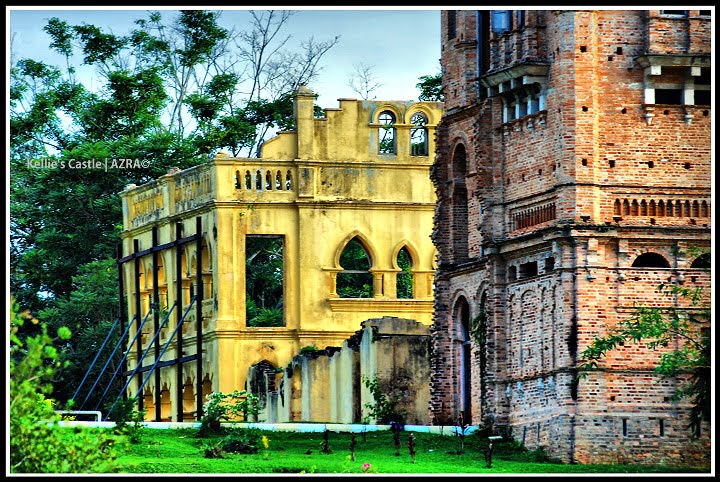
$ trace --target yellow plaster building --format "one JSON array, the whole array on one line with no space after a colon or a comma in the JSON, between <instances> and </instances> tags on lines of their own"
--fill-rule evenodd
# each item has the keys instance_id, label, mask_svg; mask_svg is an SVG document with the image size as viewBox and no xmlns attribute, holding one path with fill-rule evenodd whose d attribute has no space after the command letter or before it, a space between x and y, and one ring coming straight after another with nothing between
<instances>
[{"instance_id":1,"label":"yellow plaster building","mask_svg":"<svg viewBox=\"0 0 720 482\"><path fill-rule=\"evenodd\" d=\"M322 119L313 116L314 93L302 86L294 97L296 130L279 133L263 145L261 158L232 158L221 154L210 162L182 171L176 170L142 186L129 185L123 192L122 283L130 326L127 337L127 394L132 397L141 391L148 420L195 420L197 404L209 392L244 390L249 368L260 365L270 370L284 368L303 346L337 346L361 328L361 321L386 316L414 319L429 326L432 322L433 286L436 252L431 240L436 195L429 174L435 148L435 128L442 115L442 104L436 102L339 100L339 108L325 109ZM245 315L248 298L247 265L257 253L247 254L248 246L274 242L278 260L275 275L283 281L278 301L274 306L277 326L250 325ZM364 270L340 265L350 242L366 252L368 265ZM365 294L355 297L337 286L355 278L368 280ZM409 291L398 292L398 277L407 276ZM160 310L148 314L156 292ZM201 339L197 337L196 319L202 313ZM186 309L195 295L203 297L199 304ZM132 343L143 319L142 336ZM182 310L173 307L182 292ZM202 357L192 359L201 343ZM139 358L142 366L130 380ZM178 331L178 320L188 311Z\"/></svg>"}]
</instances>

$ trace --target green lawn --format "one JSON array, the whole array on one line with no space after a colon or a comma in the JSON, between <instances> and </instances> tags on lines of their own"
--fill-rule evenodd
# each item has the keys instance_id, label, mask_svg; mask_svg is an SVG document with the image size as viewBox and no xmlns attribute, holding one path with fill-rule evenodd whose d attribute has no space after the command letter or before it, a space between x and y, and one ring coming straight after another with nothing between
<instances>
[{"instance_id":1,"label":"green lawn","mask_svg":"<svg viewBox=\"0 0 720 482\"><path fill-rule=\"evenodd\" d=\"M656 466L596 465L573 465L554 463L548 460L540 453L527 451L513 443L506 442L495 444L492 467L487 469L484 454L487 440L478 436L468 435L465 439L465 453L458 455L459 439L455 436L414 433L416 455L414 464L408 452L408 432L401 432L400 456L396 456L392 433L388 431L367 433L365 442L360 434L356 434L356 461L350 461L350 433L329 433L329 454L321 452L323 433L307 433L262 431L269 438L269 447L253 454L222 453L222 458L205 458L205 448L221 442L223 436L196 438L196 429L174 429L166 430L145 428L140 443L129 444L118 459L118 471L123 473L363 473L362 464L370 464L369 472L382 474L401 473L475 473L498 474L523 473L673 473L701 472L688 469Z\"/></svg>"}]
</instances>

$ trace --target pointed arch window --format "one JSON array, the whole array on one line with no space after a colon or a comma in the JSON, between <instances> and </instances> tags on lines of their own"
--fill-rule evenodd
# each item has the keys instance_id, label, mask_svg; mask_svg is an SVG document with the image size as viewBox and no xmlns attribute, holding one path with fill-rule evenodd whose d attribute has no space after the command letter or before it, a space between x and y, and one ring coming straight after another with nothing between
<instances>
[{"instance_id":1,"label":"pointed arch window","mask_svg":"<svg viewBox=\"0 0 720 482\"><path fill-rule=\"evenodd\" d=\"M378 119L381 126L378 133L379 137L379 154L396 154L395 129L396 117L391 111L382 111L379 116Z\"/></svg>"},{"instance_id":2,"label":"pointed arch window","mask_svg":"<svg viewBox=\"0 0 720 482\"><path fill-rule=\"evenodd\" d=\"M356 237L350 240L341 253L339 262L342 269L337 275L337 286L336 291L341 298L371 298L373 295L373 277L369 270L372 265L371 259L362 243Z\"/></svg>"},{"instance_id":3,"label":"pointed arch window","mask_svg":"<svg viewBox=\"0 0 720 482\"><path fill-rule=\"evenodd\" d=\"M411 120L412 127L410 133L411 155L416 156L427 156L429 151L428 142L427 126L428 120L424 114L418 112L412 115Z\"/></svg>"},{"instance_id":4,"label":"pointed arch window","mask_svg":"<svg viewBox=\"0 0 720 482\"><path fill-rule=\"evenodd\" d=\"M401 271L397 273L396 288L397 298L402 299L409 299L413 298L413 275L411 270L412 266L412 258L407 248L403 247L398 253L397 258L397 264Z\"/></svg>"}]
</instances>

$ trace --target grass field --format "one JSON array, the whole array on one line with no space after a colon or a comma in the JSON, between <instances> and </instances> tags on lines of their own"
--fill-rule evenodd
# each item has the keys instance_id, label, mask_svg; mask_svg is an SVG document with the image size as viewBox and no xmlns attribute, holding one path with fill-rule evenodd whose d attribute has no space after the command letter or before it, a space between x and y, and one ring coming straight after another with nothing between
<instances>
[{"instance_id":1,"label":"grass field","mask_svg":"<svg viewBox=\"0 0 720 482\"><path fill-rule=\"evenodd\" d=\"M408 450L408 438L411 432L401 431L401 448L397 457L392 433L388 431L368 433L364 442L360 433L356 435L355 462L350 459L350 446L351 434L330 432L328 439L329 454L321 451L324 435L320 433L307 433L262 431L269 441L267 450L260 444L259 452L250 454L221 452L217 458L206 458L206 448L219 445L228 434L202 438L196 437L197 429L178 429L166 430L145 428L140 443L129 444L118 459L118 471L122 473L171 473L254 474L331 473L364 474L363 465L367 473L390 474L416 473L441 474L480 473L488 474L549 473L599 474L636 473L696 473L702 471L658 466L599 465L575 465L552 463L540 452L530 452L511 442L495 443L491 468L487 467L484 451L487 446L487 439L474 435L465 436L465 452L458 455L459 437L420 433L414 433L416 455L414 464Z\"/></svg>"}]
</instances>

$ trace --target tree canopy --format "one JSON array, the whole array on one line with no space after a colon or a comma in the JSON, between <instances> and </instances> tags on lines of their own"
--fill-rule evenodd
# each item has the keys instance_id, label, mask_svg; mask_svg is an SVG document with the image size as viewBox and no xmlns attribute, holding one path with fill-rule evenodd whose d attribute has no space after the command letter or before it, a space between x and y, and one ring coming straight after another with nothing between
<instances>
[{"instance_id":1,"label":"tree canopy","mask_svg":"<svg viewBox=\"0 0 720 482\"><path fill-rule=\"evenodd\" d=\"M220 24L221 12L201 10L184 10L173 12L152 12L136 20L132 30L118 34L91 24L74 25L54 16L43 28L50 38L49 48L65 59L58 66L18 56L10 49L10 288L19 305L36 315L52 329L65 324L75 333L67 343L76 370L87 367L100 335L117 317L117 268L113 261L122 226L122 211L119 193L129 184L141 184L157 178L173 167L184 169L205 162L223 148L240 157L255 157L271 129L285 130L293 127L292 93L301 85L310 83L317 75L324 55L339 41L339 36L295 41L284 31L294 11L250 11L250 22L244 27L225 28ZM128 168L108 169L105 160L129 159ZM71 386L81 375L70 367L61 376ZM26 336L34 327L25 325L18 336Z\"/></svg>"}]
</instances>

